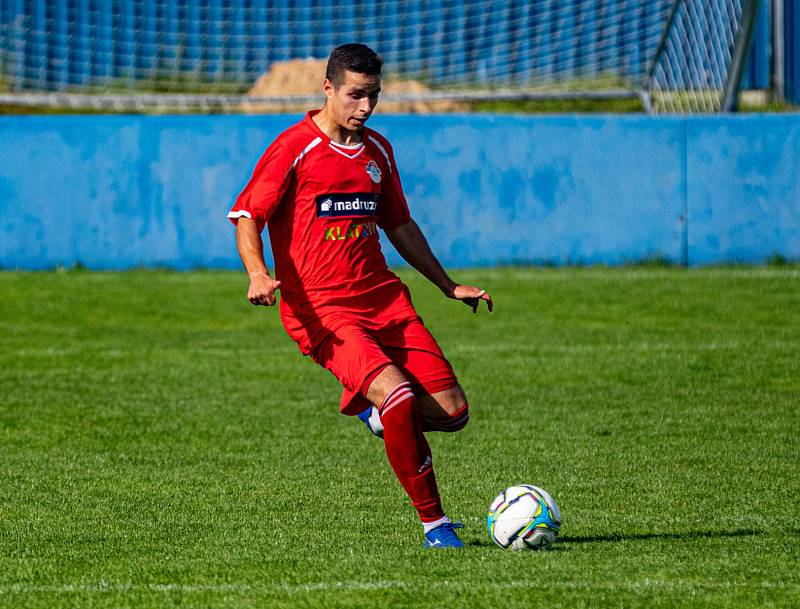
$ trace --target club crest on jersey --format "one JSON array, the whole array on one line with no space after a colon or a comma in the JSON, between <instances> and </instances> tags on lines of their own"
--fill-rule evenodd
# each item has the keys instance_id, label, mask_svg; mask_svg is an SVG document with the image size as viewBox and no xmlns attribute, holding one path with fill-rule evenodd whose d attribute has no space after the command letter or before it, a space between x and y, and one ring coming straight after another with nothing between
<instances>
[{"instance_id":1,"label":"club crest on jersey","mask_svg":"<svg viewBox=\"0 0 800 609\"><path fill-rule=\"evenodd\" d=\"M317 213L317 218L326 217L336 217L375 216L377 212L378 193L330 193L321 195L316 198Z\"/></svg>"},{"instance_id":2,"label":"club crest on jersey","mask_svg":"<svg viewBox=\"0 0 800 609\"><path fill-rule=\"evenodd\" d=\"M374 160L370 160L366 166L366 171L373 182L377 184L381 182L381 173L379 168L377 164Z\"/></svg>"}]
</instances>

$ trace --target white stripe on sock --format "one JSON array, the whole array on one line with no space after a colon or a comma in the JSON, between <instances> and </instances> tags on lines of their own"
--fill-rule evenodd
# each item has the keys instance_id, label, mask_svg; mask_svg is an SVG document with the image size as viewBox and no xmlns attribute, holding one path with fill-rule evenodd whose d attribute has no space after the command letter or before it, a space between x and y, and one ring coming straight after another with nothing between
<instances>
[{"instance_id":1,"label":"white stripe on sock","mask_svg":"<svg viewBox=\"0 0 800 609\"><path fill-rule=\"evenodd\" d=\"M379 407L379 411L381 415L399 398L401 399L406 399L409 395L413 397L413 393L410 388L411 386L409 382L405 382L398 385L389 392Z\"/></svg>"},{"instance_id":2,"label":"white stripe on sock","mask_svg":"<svg viewBox=\"0 0 800 609\"><path fill-rule=\"evenodd\" d=\"M411 387L411 383L409 382L404 382L399 384L390 391L387 395L384 400L384 402L392 396L393 394L402 389Z\"/></svg>"},{"instance_id":3,"label":"white stripe on sock","mask_svg":"<svg viewBox=\"0 0 800 609\"><path fill-rule=\"evenodd\" d=\"M380 411L381 416L383 416L389 411L404 401L415 396L413 393L410 389L393 395L391 399L387 399L383 404Z\"/></svg>"}]
</instances>

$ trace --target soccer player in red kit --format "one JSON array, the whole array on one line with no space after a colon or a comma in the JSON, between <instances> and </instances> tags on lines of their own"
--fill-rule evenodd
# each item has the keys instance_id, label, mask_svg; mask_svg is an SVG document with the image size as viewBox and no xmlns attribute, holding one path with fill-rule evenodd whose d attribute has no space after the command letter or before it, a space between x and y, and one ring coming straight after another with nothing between
<instances>
[{"instance_id":1,"label":"soccer player in red kit","mask_svg":"<svg viewBox=\"0 0 800 609\"><path fill-rule=\"evenodd\" d=\"M464 302L476 311L481 300L492 310L492 299L483 289L454 282L439 263L408 211L391 145L383 136L364 126L376 106L381 85L381 59L365 45L347 44L332 50L323 87L326 100L321 110L309 112L304 119L280 135L266 150L228 216L236 225L237 248L250 278L248 298L254 305L275 305L277 289L281 289L280 314L285 329L303 353L334 374L343 386L340 409L346 415L358 415L374 433L383 437L388 460L422 521L426 547L464 547L455 530L463 525L449 521L442 508L425 431L459 431L468 421L468 403L449 363L415 311L407 287L388 268L379 244L379 226L404 258L449 297ZM273 279L264 262L261 233L267 224L276 267Z\"/></svg>"}]
</instances>

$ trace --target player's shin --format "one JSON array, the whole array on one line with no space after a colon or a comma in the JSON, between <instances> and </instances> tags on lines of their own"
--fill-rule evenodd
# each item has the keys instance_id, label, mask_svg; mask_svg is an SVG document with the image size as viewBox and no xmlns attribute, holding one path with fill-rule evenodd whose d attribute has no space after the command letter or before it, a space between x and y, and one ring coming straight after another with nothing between
<instances>
[{"instance_id":1,"label":"player's shin","mask_svg":"<svg viewBox=\"0 0 800 609\"><path fill-rule=\"evenodd\" d=\"M384 439L385 449L391 466L418 513L423 524L438 521L444 517L432 463L431 450L423 434L421 421L415 403L415 398L408 383L402 383L390 391L379 408L384 428Z\"/></svg>"}]
</instances>

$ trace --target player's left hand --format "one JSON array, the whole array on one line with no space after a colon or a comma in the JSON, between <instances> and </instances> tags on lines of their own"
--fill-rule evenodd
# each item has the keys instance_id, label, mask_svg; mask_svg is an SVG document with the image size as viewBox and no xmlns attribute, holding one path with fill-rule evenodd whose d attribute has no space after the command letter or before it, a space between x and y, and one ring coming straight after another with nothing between
<instances>
[{"instance_id":1,"label":"player's left hand","mask_svg":"<svg viewBox=\"0 0 800 609\"><path fill-rule=\"evenodd\" d=\"M460 300L472 308L474 314L477 312L479 304L481 300L486 301L488 311L492 313L493 307L493 302L491 296L484 290L477 287L466 285L457 285L454 289L451 297L455 299Z\"/></svg>"}]
</instances>

